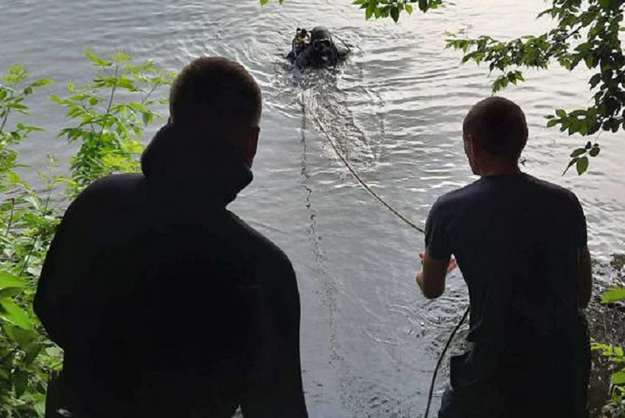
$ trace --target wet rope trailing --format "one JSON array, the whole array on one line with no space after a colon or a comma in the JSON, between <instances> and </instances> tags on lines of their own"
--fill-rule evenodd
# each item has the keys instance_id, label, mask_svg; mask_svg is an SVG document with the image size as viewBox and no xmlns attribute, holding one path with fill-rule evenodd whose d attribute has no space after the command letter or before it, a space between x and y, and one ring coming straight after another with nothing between
<instances>
[{"instance_id":1,"label":"wet rope trailing","mask_svg":"<svg viewBox=\"0 0 625 418\"><path fill-rule=\"evenodd\" d=\"M414 223L388 203L365 183L365 182L355 170L346 158L340 151L332 138L314 113L312 113L312 117L315 121L336 154L345 166L350 172L361 186L374 198L405 223L409 226L421 233L425 234L425 230Z\"/></svg>"},{"instance_id":2,"label":"wet rope trailing","mask_svg":"<svg viewBox=\"0 0 625 418\"><path fill-rule=\"evenodd\" d=\"M310 114L325 138L343 164L362 187L375 199L395 215L406 224L420 233L425 234L425 230L417 225L388 203L371 188L360 176L340 150L323 124L314 112L310 112ZM437 376L445 356L453 340L460 328L466 320L470 311L470 307L467 307L462 317L451 333L438 359L432 376L424 418L428 418L430 410ZM306 109L302 94L301 98L302 110L305 118L306 115Z\"/></svg>"}]
</instances>

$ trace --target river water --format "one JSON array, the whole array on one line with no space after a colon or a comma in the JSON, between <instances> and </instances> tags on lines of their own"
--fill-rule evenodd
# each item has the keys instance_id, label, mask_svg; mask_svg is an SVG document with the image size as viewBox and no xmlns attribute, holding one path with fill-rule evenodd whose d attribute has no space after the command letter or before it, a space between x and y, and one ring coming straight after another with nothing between
<instances>
[{"instance_id":1,"label":"river water","mask_svg":"<svg viewBox=\"0 0 625 418\"><path fill-rule=\"evenodd\" d=\"M413 281L424 239L375 202L353 180L320 132L320 122L370 187L421 226L435 197L474 180L464 157L461 138L461 122L470 105L490 94L486 68L460 64L460 54L444 50L444 31L466 29L471 36L486 34L507 38L537 32L550 26L548 20L535 21L535 15L546 6L542 0L456 0L440 10L403 19L398 25L390 21L364 21L364 14L351 5L351 0L288 0L284 6L259 7L257 0L109 0L0 0L0 70L12 63L24 63L34 75L54 78L58 82L46 92L62 94L65 80L87 81L92 76L84 51L107 55L121 49L140 59L151 59L174 72L199 55L222 55L239 60L255 75L263 91L265 103L260 150L255 165L256 180L230 207L286 250L297 270L302 303L301 333L304 383L311 418L416 417L423 411L431 372L445 339L467 304L466 289L458 272L451 277L445 297L426 302ZM570 109L588 103L587 72L527 72L528 82L503 93L526 109L531 137L525 156L525 171L575 190L583 204L588 218L591 249L599 261L623 250L625 198L624 134L602 135L603 152L583 178L572 173L562 176L570 150L580 141L546 128L544 116L557 106ZM336 72L295 79L284 69L282 57L297 26L310 27L321 23L355 47L349 61ZM47 132L22 145L23 162L33 167L25 174L32 179L51 153L67 163L72 149L54 135L63 125L63 113L41 95L31 103L36 123L46 127ZM440 395L446 377L443 372L436 396Z\"/></svg>"}]
</instances>

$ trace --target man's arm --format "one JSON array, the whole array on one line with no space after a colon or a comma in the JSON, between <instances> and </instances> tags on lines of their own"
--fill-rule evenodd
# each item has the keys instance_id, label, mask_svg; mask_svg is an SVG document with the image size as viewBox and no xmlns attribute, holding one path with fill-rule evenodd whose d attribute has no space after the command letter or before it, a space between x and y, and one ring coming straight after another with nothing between
<instances>
[{"instance_id":1,"label":"man's arm","mask_svg":"<svg viewBox=\"0 0 625 418\"><path fill-rule=\"evenodd\" d=\"M590 301L592 292L592 270L590 253L587 244L588 239L586 219L582 205L574 194L572 194L574 210L574 219L575 243L577 250L576 283L578 308L585 309L588 305Z\"/></svg>"},{"instance_id":2,"label":"man's arm","mask_svg":"<svg viewBox=\"0 0 625 418\"><path fill-rule=\"evenodd\" d=\"M102 257L102 231L106 230L110 235L112 230L104 221L104 210L96 209L101 206L100 200L94 200L91 187L81 194L68 208L57 230L45 259L34 301L34 309L52 340L65 349L75 343L82 344L95 330L102 307L105 302L105 294L103 290L112 277L103 270L100 275L103 279L98 282L90 272L97 261L110 271L118 272L116 265Z\"/></svg>"},{"instance_id":3,"label":"man's arm","mask_svg":"<svg viewBox=\"0 0 625 418\"><path fill-rule=\"evenodd\" d=\"M89 242L83 239L81 228L76 225L75 215L75 206L71 205L60 224L46 256L34 301L34 310L44 326L50 338L65 349L76 333L75 322L82 316L81 312L69 312L67 301L76 301L76 296L72 296L79 279L84 273L88 263Z\"/></svg>"},{"instance_id":4,"label":"man's arm","mask_svg":"<svg viewBox=\"0 0 625 418\"><path fill-rule=\"evenodd\" d=\"M422 265L422 270L416 275L416 281L425 297L429 299L439 298L444 292L446 275L456 268L457 264L455 259L450 257L445 260L438 260L430 256L427 251L421 255Z\"/></svg>"},{"instance_id":5,"label":"man's arm","mask_svg":"<svg viewBox=\"0 0 625 418\"><path fill-rule=\"evenodd\" d=\"M591 299L592 291L592 272L590 252L587 246L584 246L578 253L577 279L578 291L578 299L579 307L583 309L587 307Z\"/></svg>"},{"instance_id":6,"label":"man's arm","mask_svg":"<svg viewBox=\"0 0 625 418\"><path fill-rule=\"evenodd\" d=\"M272 417L277 418L307 418L307 412L301 375L300 344L300 300L295 273L288 259L284 256L280 268L276 269L272 282L266 289L267 297L260 322L261 342L256 348L258 354L249 390L242 404L242 409L245 417L254 418Z\"/></svg>"},{"instance_id":7,"label":"man's arm","mask_svg":"<svg viewBox=\"0 0 625 418\"><path fill-rule=\"evenodd\" d=\"M444 293L446 275L450 272L457 266L456 261L452 256L453 251L448 236L447 227L448 223L441 197L434 204L430 211L426 222L425 235L425 241L426 249L425 253L420 254L422 265L422 270L416 275L416 281L425 297L431 299L440 297Z\"/></svg>"}]
</instances>

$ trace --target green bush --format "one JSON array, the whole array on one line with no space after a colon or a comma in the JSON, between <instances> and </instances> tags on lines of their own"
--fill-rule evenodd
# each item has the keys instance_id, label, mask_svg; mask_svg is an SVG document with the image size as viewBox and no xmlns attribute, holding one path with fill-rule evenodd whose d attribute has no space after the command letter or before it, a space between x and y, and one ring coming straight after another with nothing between
<instances>
[{"instance_id":1,"label":"green bush","mask_svg":"<svg viewBox=\"0 0 625 418\"><path fill-rule=\"evenodd\" d=\"M615 345L592 342L592 349L599 352L603 356L608 358L613 365L614 371L611 376L611 402L603 408L608 417L625 417L625 355L623 347ZM606 304L616 303L625 300L625 288L618 287L614 287L603 294L601 303Z\"/></svg>"},{"instance_id":2,"label":"green bush","mask_svg":"<svg viewBox=\"0 0 625 418\"><path fill-rule=\"evenodd\" d=\"M150 62L134 64L130 56L119 52L106 61L88 52L87 56L96 70L96 75L88 85L79 88L70 82L67 87L68 97L50 96L53 102L67 109L68 125L57 135L71 142L80 141L80 147L71 161L69 176L51 177L41 172L45 184L44 193L36 191L17 174L22 168L15 147L41 128L12 122L17 114L28 115L27 99L39 89L53 82L49 79L31 80L25 68L19 65L8 67L0 85L0 225L6 226L0 231L0 417L42 417L44 412L46 387L50 373L59 369L62 363L62 351L46 338L44 329L33 312L32 304L37 282L46 253L65 208L63 204L50 205L51 196L62 195L66 203L88 185L100 177L117 172L133 172L139 169L138 158L143 149L142 139L145 127L159 117L153 109L156 105L165 103L165 99L157 99L153 97L160 87L170 85L174 76Z\"/></svg>"}]
</instances>

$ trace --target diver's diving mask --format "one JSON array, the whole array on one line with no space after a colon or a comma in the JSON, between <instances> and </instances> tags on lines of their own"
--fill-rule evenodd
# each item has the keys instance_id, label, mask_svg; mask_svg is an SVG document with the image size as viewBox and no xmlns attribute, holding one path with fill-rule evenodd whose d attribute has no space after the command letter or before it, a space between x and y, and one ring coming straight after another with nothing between
<instances>
[{"instance_id":1,"label":"diver's diving mask","mask_svg":"<svg viewBox=\"0 0 625 418\"><path fill-rule=\"evenodd\" d=\"M312 45L315 50L325 50L330 49L331 45L332 45L331 40L326 38L327 39L317 39L312 42Z\"/></svg>"}]
</instances>

